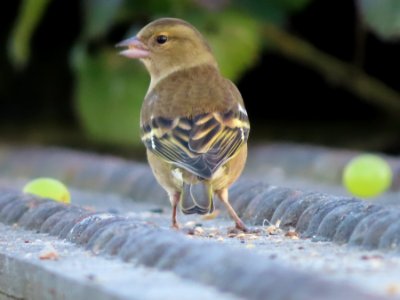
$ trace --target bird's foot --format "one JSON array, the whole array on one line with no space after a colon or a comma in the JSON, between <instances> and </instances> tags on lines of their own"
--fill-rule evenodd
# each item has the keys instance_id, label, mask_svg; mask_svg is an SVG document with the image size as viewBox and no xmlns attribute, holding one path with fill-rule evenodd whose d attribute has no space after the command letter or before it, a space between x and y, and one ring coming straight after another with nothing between
<instances>
[{"instance_id":1,"label":"bird's foot","mask_svg":"<svg viewBox=\"0 0 400 300\"><path fill-rule=\"evenodd\" d=\"M228 234L238 234L242 232L246 234L257 234L261 232L261 229L258 228L248 227L242 223L238 223L240 224L236 224L235 227L232 227L228 228Z\"/></svg>"},{"instance_id":2,"label":"bird's foot","mask_svg":"<svg viewBox=\"0 0 400 300\"><path fill-rule=\"evenodd\" d=\"M177 222L173 222L171 225L171 228L175 230L179 230L180 228L179 224Z\"/></svg>"},{"instance_id":3,"label":"bird's foot","mask_svg":"<svg viewBox=\"0 0 400 300\"><path fill-rule=\"evenodd\" d=\"M242 231L246 233L249 231L248 227L244 224L242 220L240 220L240 219L236 221L235 226L236 229Z\"/></svg>"}]
</instances>

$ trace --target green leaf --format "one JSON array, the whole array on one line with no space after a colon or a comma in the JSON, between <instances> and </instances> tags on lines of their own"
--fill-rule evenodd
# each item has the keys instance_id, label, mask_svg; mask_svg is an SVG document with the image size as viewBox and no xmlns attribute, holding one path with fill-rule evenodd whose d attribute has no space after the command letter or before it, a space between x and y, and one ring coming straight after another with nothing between
<instances>
[{"instance_id":1,"label":"green leaf","mask_svg":"<svg viewBox=\"0 0 400 300\"><path fill-rule=\"evenodd\" d=\"M74 50L73 57L73 64L77 75L76 98L76 104L81 122L89 137L99 142L104 143L127 145L134 145L140 142L139 128L140 112L141 104L146 92L149 83L149 79L144 67L133 61L129 61L125 58L118 56L114 49L105 49L95 55L88 55L83 47L79 46Z\"/></svg>"},{"instance_id":2,"label":"green leaf","mask_svg":"<svg viewBox=\"0 0 400 300\"><path fill-rule=\"evenodd\" d=\"M312 1L310 0L275 0L275 2L278 2L281 6L282 7L289 11L298 11L302 9Z\"/></svg>"},{"instance_id":3,"label":"green leaf","mask_svg":"<svg viewBox=\"0 0 400 300\"><path fill-rule=\"evenodd\" d=\"M237 80L242 74L246 70L256 63L261 51L262 44L262 40L260 32L260 25L257 21L246 14L238 12L227 11L210 16L210 14L204 22L203 17L199 20L203 20L201 24L195 24L205 36L211 46L219 65L223 75L233 80Z\"/></svg>"},{"instance_id":4,"label":"green leaf","mask_svg":"<svg viewBox=\"0 0 400 300\"><path fill-rule=\"evenodd\" d=\"M23 68L29 60L30 52L30 43L32 36L44 13L50 1L51 0L24 0L21 5L17 19L14 25L8 47L8 53L11 61L16 68Z\"/></svg>"},{"instance_id":5,"label":"green leaf","mask_svg":"<svg viewBox=\"0 0 400 300\"><path fill-rule=\"evenodd\" d=\"M193 0L166 0L162 1L158 0L148 0L144 1L132 0L125 0L122 8L119 13L119 20L131 22L136 21L150 20L154 20L161 17L175 17L179 18L183 17L186 12L195 6Z\"/></svg>"},{"instance_id":6,"label":"green leaf","mask_svg":"<svg viewBox=\"0 0 400 300\"><path fill-rule=\"evenodd\" d=\"M255 18L272 23L279 25L283 25L290 13L299 11L313 0L246 0L232 0L233 6L234 6L250 14Z\"/></svg>"},{"instance_id":7,"label":"green leaf","mask_svg":"<svg viewBox=\"0 0 400 300\"><path fill-rule=\"evenodd\" d=\"M278 3L274 0L272 1L270 0L266 1L252 0L244 1L246 0L235 0L234 2L235 6L250 14L255 18L265 21L271 22L277 24L281 24L285 21L286 17L286 13L279 2Z\"/></svg>"},{"instance_id":8,"label":"green leaf","mask_svg":"<svg viewBox=\"0 0 400 300\"><path fill-rule=\"evenodd\" d=\"M115 18L120 8L123 3L123 0L84 0L83 5L85 18L84 19L84 38L96 38L106 33L106 32L113 24Z\"/></svg>"},{"instance_id":9,"label":"green leaf","mask_svg":"<svg viewBox=\"0 0 400 300\"><path fill-rule=\"evenodd\" d=\"M400 0L359 0L359 7L362 15L366 23L380 36L387 39L396 37L400 35Z\"/></svg>"}]
</instances>

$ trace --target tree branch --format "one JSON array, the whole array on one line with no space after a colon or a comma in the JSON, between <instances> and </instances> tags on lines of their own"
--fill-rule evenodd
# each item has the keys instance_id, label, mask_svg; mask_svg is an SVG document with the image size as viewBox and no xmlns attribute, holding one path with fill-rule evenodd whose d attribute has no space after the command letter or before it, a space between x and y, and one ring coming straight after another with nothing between
<instances>
[{"instance_id":1,"label":"tree branch","mask_svg":"<svg viewBox=\"0 0 400 300\"><path fill-rule=\"evenodd\" d=\"M346 89L362 99L384 110L390 114L398 117L400 114L400 92L391 88L379 80L366 74L363 70L351 64L342 61L330 55L323 52L307 42L271 24L266 24L263 29L264 37L268 39L276 49L289 58L305 65L324 75L326 79Z\"/></svg>"}]
</instances>

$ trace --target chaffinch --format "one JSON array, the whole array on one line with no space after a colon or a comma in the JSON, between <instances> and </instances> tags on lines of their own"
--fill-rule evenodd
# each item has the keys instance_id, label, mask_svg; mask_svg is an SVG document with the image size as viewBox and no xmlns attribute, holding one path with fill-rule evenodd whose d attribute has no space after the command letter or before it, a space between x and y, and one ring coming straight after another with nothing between
<instances>
[{"instance_id":1,"label":"chaffinch","mask_svg":"<svg viewBox=\"0 0 400 300\"><path fill-rule=\"evenodd\" d=\"M246 227L229 203L228 188L240 175L244 167L247 155L247 143L250 127L246 110L240 93L232 82L221 75L216 61L208 44L198 30L183 20L171 18L163 18L152 22L139 31L136 36L123 41L116 46L126 48L119 53L129 58L138 58L143 62L151 77L150 84L141 109L141 138L147 149L147 158L156 179L168 194L172 205L172 226L178 228L176 216L178 204L184 214L196 213L203 214L211 213L214 209L213 196L217 195L240 230L247 231Z\"/></svg>"}]
</instances>

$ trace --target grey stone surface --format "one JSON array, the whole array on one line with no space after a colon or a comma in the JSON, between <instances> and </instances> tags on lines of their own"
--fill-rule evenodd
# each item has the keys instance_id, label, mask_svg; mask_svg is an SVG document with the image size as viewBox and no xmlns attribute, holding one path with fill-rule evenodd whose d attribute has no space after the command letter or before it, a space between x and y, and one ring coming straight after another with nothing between
<instances>
[{"instance_id":1,"label":"grey stone surface","mask_svg":"<svg viewBox=\"0 0 400 300\"><path fill-rule=\"evenodd\" d=\"M349 242L352 245L363 245L364 241L368 238L368 234L374 233L370 231L370 228L376 223L390 217L392 213L393 212L387 209L383 209L373 213L372 213L366 216L358 223L350 237Z\"/></svg>"},{"instance_id":2,"label":"grey stone surface","mask_svg":"<svg viewBox=\"0 0 400 300\"><path fill-rule=\"evenodd\" d=\"M276 144L259 145L251 147L249 154L248 167L247 165L248 174L259 178L263 176L269 179L275 177L281 177L289 180L294 177L301 178L310 178L320 183L327 183L341 185L343 169L352 158L363 153L358 151L354 151L343 149L333 149L319 146L284 143ZM395 179L391 188L397 192L400 188L400 161L398 157L390 156L376 153L385 159L390 165L393 171ZM265 174L270 174L269 170L276 170L272 177ZM277 184L273 180L272 184Z\"/></svg>"},{"instance_id":3,"label":"grey stone surface","mask_svg":"<svg viewBox=\"0 0 400 300\"><path fill-rule=\"evenodd\" d=\"M397 220L391 224L382 235L380 239L379 246L380 249L390 250L399 249L400 243L400 220ZM400 251L397 250L398 254Z\"/></svg>"},{"instance_id":4,"label":"grey stone surface","mask_svg":"<svg viewBox=\"0 0 400 300\"><path fill-rule=\"evenodd\" d=\"M128 162L121 159L59 149L12 149L0 152L0 174L7 174L9 180L0 180L0 221L6 224L16 224L21 227L65 239L96 254L118 257L127 263L151 267L172 272L186 278L250 299L260 299L261 295L267 295L274 299L284 299L296 295L296 299L306 299L321 294L330 294L340 298L350 295L356 298L374 296L348 286L342 289L337 288L336 282L322 280L317 276L309 276L295 269L283 267L256 255L230 249L217 244L197 237L192 228L188 231L194 235L194 241L182 233L173 232L169 228L169 217L162 213L169 203L165 194L157 184L148 167L141 163ZM230 190L231 203L247 224L262 226L275 225L280 232L294 229L301 238L310 238L314 241L329 241L369 250L381 249L396 256L400 251L399 232L400 207L391 200L387 202L377 200L375 204L338 194L329 194L322 184L319 192L278 186L255 179L268 165L274 170L269 174L279 174L279 170L271 164L287 156L288 160L284 168L311 178L327 166L340 166L355 153L336 154L326 149L312 149L309 154L304 147L294 154L288 147L280 154L278 146L263 150L272 155L272 159L251 155L248 172ZM35 177L41 175L52 176L62 180L71 186L74 202L88 207L64 205L13 192L13 188L20 189L25 180L14 181L13 177ZM261 240L248 245L260 245L267 242L265 238L255 237ZM159 214L151 213L146 203L150 203ZM396 169L399 163L392 158L391 165ZM260 159L260 164L254 167L253 159ZM147 206L146 211L134 211L142 206ZM243 245L250 242L246 238L242 238ZM199 218L195 223L202 225L203 221ZM184 216L180 220L193 220ZM339 174L339 167L332 172ZM206 225L203 230L209 231Z\"/></svg>"},{"instance_id":5,"label":"grey stone surface","mask_svg":"<svg viewBox=\"0 0 400 300\"><path fill-rule=\"evenodd\" d=\"M368 249L374 249L379 248L381 239L383 234L385 234L389 227L394 223L400 219L400 215L398 211L392 213L387 215L383 218L373 223L366 233L362 245L363 248Z\"/></svg>"},{"instance_id":6,"label":"grey stone surface","mask_svg":"<svg viewBox=\"0 0 400 300\"><path fill-rule=\"evenodd\" d=\"M337 283L325 281L315 276L280 266L272 261L264 260L256 254L252 254L245 251L235 250L213 243L202 241L189 241L183 233L179 233L148 223L110 213L92 213L82 210L79 217L71 218L70 221L73 225L66 236L67 241L86 247L96 253L105 253L112 254L128 263L170 271L184 278L188 278L200 283L215 287L224 292L229 292L247 299L263 299L267 294L269 299L309 299L313 297L323 297L327 299L336 299L346 297L354 299L377 299L381 298L368 293L362 292L349 285L341 284L339 289ZM50 201L21 196L14 200L14 207L29 207L28 210L19 209L24 213L15 221L17 226L27 226L31 223L25 221L37 211L42 215L44 210L52 211L54 215L59 215L61 210L70 210L70 206L59 204L59 210L54 209L55 205L50 205ZM168 250L178 249L179 256ZM41 224L36 224L35 228L42 228ZM43 224L48 221L42 217ZM53 232L55 236L61 232ZM112 251L103 249L110 249L112 243ZM59 226L60 231L65 230ZM4 216L2 210L0 216ZM52 217L48 214L48 219Z\"/></svg>"},{"instance_id":7,"label":"grey stone surface","mask_svg":"<svg viewBox=\"0 0 400 300\"><path fill-rule=\"evenodd\" d=\"M300 195L296 195L293 197L288 197L282 201L280 203L276 208L272 216L271 221L275 225L278 221L286 223L294 223L294 226L296 226L298 220L293 220L293 218L291 218L291 222L287 222L283 217L289 208L297 203L299 203L300 199L304 199L303 200L302 202L306 202L306 204L310 205L315 202L313 201L308 201L310 197L311 198L318 199L323 195L318 193L314 193L308 194L309 193L304 193Z\"/></svg>"},{"instance_id":8,"label":"grey stone surface","mask_svg":"<svg viewBox=\"0 0 400 300\"><path fill-rule=\"evenodd\" d=\"M323 240L332 241L339 227L343 222L349 213L353 212L360 203L358 200L349 198L351 199L344 199L345 205L338 204L337 207L332 209L323 219L318 227L316 235L319 239Z\"/></svg>"},{"instance_id":9,"label":"grey stone surface","mask_svg":"<svg viewBox=\"0 0 400 300\"><path fill-rule=\"evenodd\" d=\"M324 205L333 201L330 196L326 195L321 195L320 197L314 198L317 194L316 193L312 193L307 195L303 198L310 198L312 199L312 203L305 208L303 212L299 217L296 227L296 232L300 233L302 237L307 237L305 233L310 226L310 224L314 217L316 213L317 213L322 209ZM317 225L314 225L313 229L314 231Z\"/></svg>"},{"instance_id":10,"label":"grey stone surface","mask_svg":"<svg viewBox=\"0 0 400 300\"><path fill-rule=\"evenodd\" d=\"M349 209L347 213L344 217L340 224L338 224L335 234L333 237L333 241L340 244L347 243L349 240L355 228L361 220L370 214L384 209L383 207L375 205L362 202L357 202L348 206L344 206L343 209Z\"/></svg>"},{"instance_id":11,"label":"grey stone surface","mask_svg":"<svg viewBox=\"0 0 400 300\"><path fill-rule=\"evenodd\" d=\"M243 185L247 188L242 188L235 190L231 191L230 201L232 206L239 215L243 215L244 212L252 199L262 192L269 189L270 185L264 182L254 182L251 186ZM236 186L241 186L241 182L239 182Z\"/></svg>"},{"instance_id":12,"label":"grey stone surface","mask_svg":"<svg viewBox=\"0 0 400 300\"><path fill-rule=\"evenodd\" d=\"M348 199L343 199L339 197L324 195L320 195L318 202L313 204L304 213L306 216L310 216L309 223L308 221L308 226L304 225L307 229L302 235L303 237L308 238L314 237L317 234L319 226L326 216L333 210L338 207L342 206L347 205ZM300 221L304 221L307 225L307 218ZM300 216L301 219L304 216Z\"/></svg>"},{"instance_id":13,"label":"grey stone surface","mask_svg":"<svg viewBox=\"0 0 400 300\"><path fill-rule=\"evenodd\" d=\"M393 221L400 212L400 208L394 207L390 217L385 215L378 225L372 226L380 214L373 213L387 206L374 205L352 198L319 192L304 191L297 189L279 187L243 176L230 190L230 197L233 207L246 222L253 225L261 225L267 223L278 224L285 229L294 228L302 237L346 243L371 249L382 247L396 251L395 242L389 248L387 242L396 240L396 232L392 229L393 238L386 232ZM155 204L168 205L166 194L156 183L148 167L141 163L128 162L117 158L54 148L36 149L13 148L9 151L5 150L0 157L0 171L5 170L14 176L42 174L46 171L46 176L58 176L75 187L103 193L100 197L113 192L136 201L150 201ZM339 166L339 161L346 162L355 153L351 152L330 151L323 148L277 145L255 148L249 162L250 168L260 169L288 156L285 169L292 167L295 173L304 169L306 174L311 174L314 167L321 168L321 158L324 166L331 160ZM52 206L52 210L57 210L57 217L53 218L47 209L34 210L34 214L27 214L23 222L28 223L33 228L37 228L40 219L50 219L42 225L49 234L57 234L63 238L68 235L74 222L83 217L78 208L65 211L51 204L45 204ZM6 194L0 201L0 215L5 222L12 223L19 219L34 203L27 205L20 203L12 203ZM394 169L399 165L397 160L389 159ZM251 161L259 158L260 164L257 168ZM121 205L110 211L117 214ZM86 210L84 218L91 216L91 212ZM381 242L380 238L383 234L386 242ZM261 153L266 153L266 157L261 157ZM372 225L370 230L364 229Z\"/></svg>"},{"instance_id":14,"label":"grey stone surface","mask_svg":"<svg viewBox=\"0 0 400 300\"><path fill-rule=\"evenodd\" d=\"M164 272L144 267L130 265L117 260L106 259L80 249L69 243L47 235L33 233L16 228L12 229L7 226L0 224L0 289L0 299L15 299L49 300L60 299L64 300L93 299L99 300L156 299L210 299L239 300L236 296L218 291L212 287L203 285L180 277L170 272ZM45 251L57 252L58 260L50 260L40 259Z\"/></svg>"},{"instance_id":15,"label":"grey stone surface","mask_svg":"<svg viewBox=\"0 0 400 300\"><path fill-rule=\"evenodd\" d=\"M294 197L298 197L304 193L294 190L288 188L276 187L272 187L261 192L256 196L253 199L249 204L243 216L247 220L256 225L263 225L265 221L271 222L273 216L278 206L286 199Z\"/></svg>"}]
</instances>

